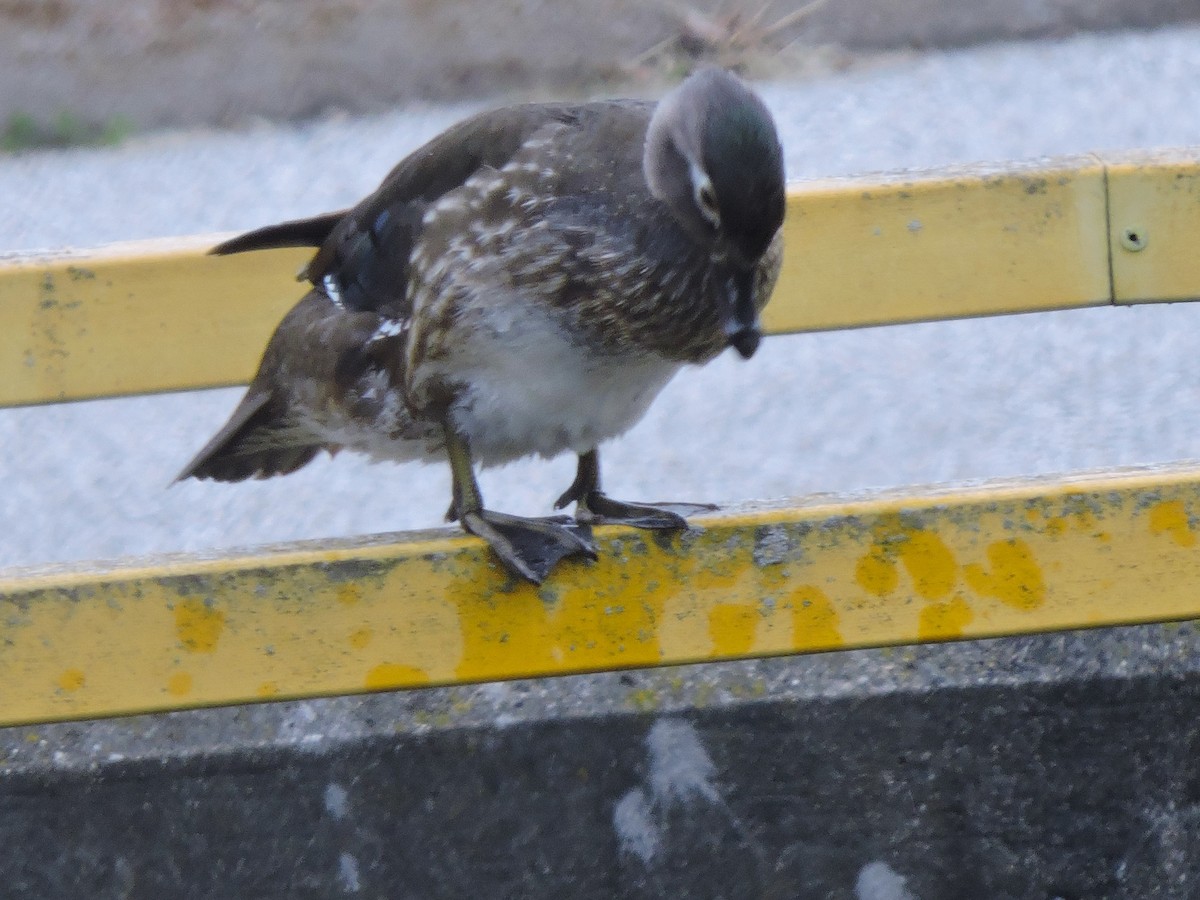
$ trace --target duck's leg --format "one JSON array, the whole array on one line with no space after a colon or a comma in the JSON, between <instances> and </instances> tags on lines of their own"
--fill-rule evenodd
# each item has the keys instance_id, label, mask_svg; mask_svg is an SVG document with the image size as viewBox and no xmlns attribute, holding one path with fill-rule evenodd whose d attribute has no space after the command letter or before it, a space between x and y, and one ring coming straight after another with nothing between
<instances>
[{"instance_id":1,"label":"duck's leg","mask_svg":"<svg viewBox=\"0 0 1200 900\"><path fill-rule=\"evenodd\" d=\"M539 585L558 562L569 556L582 556L593 560L597 558L597 550L591 539L589 528L565 516L543 519L525 518L484 509L480 491L474 475L468 442L449 425L444 425L447 455L452 469L453 497L448 517L458 518L465 530L485 540L506 567L514 574Z\"/></svg>"},{"instance_id":2,"label":"duck's leg","mask_svg":"<svg viewBox=\"0 0 1200 900\"><path fill-rule=\"evenodd\" d=\"M597 449L579 455L577 473L573 483L556 501L555 508L560 509L573 502L577 503L576 518L585 522L623 524L646 529L683 529L687 527L685 516L718 509L716 505L689 503L661 503L645 504L624 502L610 498L601 491Z\"/></svg>"}]
</instances>

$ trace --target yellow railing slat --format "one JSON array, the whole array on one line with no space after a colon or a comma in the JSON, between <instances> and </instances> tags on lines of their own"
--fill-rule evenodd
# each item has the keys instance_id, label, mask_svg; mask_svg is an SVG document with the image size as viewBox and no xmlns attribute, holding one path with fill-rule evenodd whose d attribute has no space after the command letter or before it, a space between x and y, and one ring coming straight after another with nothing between
<instances>
[{"instance_id":1,"label":"yellow railing slat","mask_svg":"<svg viewBox=\"0 0 1200 900\"><path fill-rule=\"evenodd\" d=\"M784 272L764 321L776 333L1053 309L1200 297L1200 221L1195 205L1200 183L1200 150L1182 150L1111 160L1088 156L1020 164L813 181L794 185L789 199ZM300 249L215 258L202 254L219 236L115 246L98 251L0 259L0 406L239 384L249 379L270 331L303 290L292 278L309 253ZM1121 242L1127 228L1141 229L1149 238L1144 247L1132 251Z\"/></svg>"},{"instance_id":2,"label":"yellow railing slat","mask_svg":"<svg viewBox=\"0 0 1200 900\"><path fill-rule=\"evenodd\" d=\"M702 519L702 529L668 540L618 527L599 529L600 562L563 564L541 589L506 578L480 541L441 532L303 544L217 559L181 556L101 568L82 566L9 574L0 583L0 724L138 712L192 706L723 659L1200 617L1200 554L1197 550L1200 468L1181 465L1070 478L1024 480L960 489L898 491L855 499L815 498L790 507L744 509Z\"/></svg>"},{"instance_id":3,"label":"yellow railing slat","mask_svg":"<svg viewBox=\"0 0 1200 900\"><path fill-rule=\"evenodd\" d=\"M1126 159L1113 159L1108 166L1108 181L1112 224L1111 249L1113 260L1114 293L1120 303L1125 298L1137 298L1137 302L1152 302L1193 300L1200 297L1200 199L1200 150L1139 154Z\"/></svg>"},{"instance_id":4,"label":"yellow railing slat","mask_svg":"<svg viewBox=\"0 0 1200 900\"><path fill-rule=\"evenodd\" d=\"M301 251L275 251L216 259L204 254L217 238L189 238L114 245L89 253L68 253L0 261L0 406L201 388L248 381L273 327L302 293L293 276L308 255Z\"/></svg>"},{"instance_id":5,"label":"yellow railing slat","mask_svg":"<svg viewBox=\"0 0 1200 900\"><path fill-rule=\"evenodd\" d=\"M981 167L870 178L845 178L802 184L793 192L785 225L786 260L780 284L764 317L769 331L790 332L1100 305L1111 302L1103 165L1091 158L1074 158L998 169Z\"/></svg>"}]
</instances>

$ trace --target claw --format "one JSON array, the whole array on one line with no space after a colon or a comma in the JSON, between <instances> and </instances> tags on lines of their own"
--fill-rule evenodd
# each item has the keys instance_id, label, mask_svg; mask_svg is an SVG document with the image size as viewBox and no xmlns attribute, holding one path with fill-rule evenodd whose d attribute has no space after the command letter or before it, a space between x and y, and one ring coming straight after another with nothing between
<instances>
[{"instance_id":1,"label":"claw","mask_svg":"<svg viewBox=\"0 0 1200 900\"><path fill-rule=\"evenodd\" d=\"M593 491L580 502L577 514L581 520L596 523L623 524L638 528L660 530L682 530L688 527L685 516L715 510L719 507L711 504L680 503L642 504L625 502L612 499L598 491Z\"/></svg>"},{"instance_id":2,"label":"claw","mask_svg":"<svg viewBox=\"0 0 1200 900\"><path fill-rule=\"evenodd\" d=\"M720 508L717 504L684 502L656 502L647 505L652 508L662 510L671 511L683 517L718 511Z\"/></svg>"},{"instance_id":3,"label":"claw","mask_svg":"<svg viewBox=\"0 0 1200 900\"><path fill-rule=\"evenodd\" d=\"M583 522L624 524L645 529L668 530L682 530L688 527L685 517L699 513L713 511L719 507L709 504L681 503L641 504L622 502L610 498L600 490L598 452L595 449L579 454L576 476L571 485L555 502L555 508L562 508L573 502L577 504L576 519Z\"/></svg>"},{"instance_id":4,"label":"claw","mask_svg":"<svg viewBox=\"0 0 1200 900\"><path fill-rule=\"evenodd\" d=\"M487 510L465 512L461 518L463 527L469 532L485 540L510 572L535 584L541 584L556 565L567 557L580 556L593 560L597 559L598 551L591 538L590 527L565 516L542 519L530 519Z\"/></svg>"}]
</instances>

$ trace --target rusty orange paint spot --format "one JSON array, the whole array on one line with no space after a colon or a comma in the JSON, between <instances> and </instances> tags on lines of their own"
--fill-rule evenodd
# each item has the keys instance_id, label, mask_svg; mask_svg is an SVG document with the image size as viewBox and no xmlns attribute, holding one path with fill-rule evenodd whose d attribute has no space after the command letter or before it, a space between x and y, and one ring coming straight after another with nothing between
<instances>
[{"instance_id":1,"label":"rusty orange paint spot","mask_svg":"<svg viewBox=\"0 0 1200 900\"><path fill-rule=\"evenodd\" d=\"M749 653L753 646L757 628L761 616L756 607L743 604L718 604L709 612L709 633L712 640L714 653L722 655L739 655Z\"/></svg>"},{"instance_id":2,"label":"rusty orange paint spot","mask_svg":"<svg viewBox=\"0 0 1200 900\"><path fill-rule=\"evenodd\" d=\"M1181 500L1159 502L1150 509L1149 518L1149 529L1153 535L1167 534L1177 545L1184 547L1193 547L1196 543L1196 536L1190 525L1185 506Z\"/></svg>"},{"instance_id":3,"label":"rusty orange paint spot","mask_svg":"<svg viewBox=\"0 0 1200 900\"><path fill-rule=\"evenodd\" d=\"M171 676L167 682L167 691L174 696L181 697L185 696L191 693L193 686L193 676L185 672L180 672Z\"/></svg>"},{"instance_id":4,"label":"rusty orange paint spot","mask_svg":"<svg viewBox=\"0 0 1200 900\"><path fill-rule=\"evenodd\" d=\"M905 532L905 539L897 542L896 547L901 560L908 572L918 595L928 600L936 600L948 596L954 588L958 578L958 566L951 550L936 533L918 529Z\"/></svg>"},{"instance_id":5,"label":"rusty orange paint spot","mask_svg":"<svg viewBox=\"0 0 1200 900\"><path fill-rule=\"evenodd\" d=\"M365 689L376 690L425 684L430 680L426 671L409 665L385 662L375 666L367 674L364 681Z\"/></svg>"},{"instance_id":6,"label":"rusty orange paint spot","mask_svg":"<svg viewBox=\"0 0 1200 900\"><path fill-rule=\"evenodd\" d=\"M957 595L947 601L933 603L920 610L918 622L918 637L922 640L944 639L962 636L965 626L971 622L974 615L969 605L961 595Z\"/></svg>"},{"instance_id":7,"label":"rusty orange paint spot","mask_svg":"<svg viewBox=\"0 0 1200 900\"><path fill-rule=\"evenodd\" d=\"M209 653L214 651L225 626L225 613L210 606L200 600L190 599L178 602L174 610L177 637L186 649L194 652Z\"/></svg>"},{"instance_id":8,"label":"rusty orange paint spot","mask_svg":"<svg viewBox=\"0 0 1200 900\"><path fill-rule=\"evenodd\" d=\"M859 559L855 569L855 579L864 590L878 597L883 597L895 589L899 580L896 564L885 556L881 548L876 548Z\"/></svg>"},{"instance_id":9,"label":"rusty orange paint spot","mask_svg":"<svg viewBox=\"0 0 1200 900\"><path fill-rule=\"evenodd\" d=\"M1045 601L1046 589L1043 574L1029 545L1020 538L991 543L986 550L990 569L986 571L983 566L973 563L964 567L964 576L968 585L978 594L996 599L1016 609L1028 611L1037 608Z\"/></svg>"},{"instance_id":10,"label":"rusty orange paint spot","mask_svg":"<svg viewBox=\"0 0 1200 900\"><path fill-rule=\"evenodd\" d=\"M349 635L348 640L352 648L360 650L363 649L370 643L374 633L370 627L364 627L356 630Z\"/></svg>"},{"instance_id":11,"label":"rusty orange paint spot","mask_svg":"<svg viewBox=\"0 0 1200 900\"><path fill-rule=\"evenodd\" d=\"M840 617L832 602L824 592L812 585L804 585L795 590L790 598L792 606L794 641L798 647L811 648L829 648L842 646L844 641L839 630Z\"/></svg>"},{"instance_id":12,"label":"rusty orange paint spot","mask_svg":"<svg viewBox=\"0 0 1200 900\"><path fill-rule=\"evenodd\" d=\"M58 685L64 692L74 692L85 686L86 678L83 672L77 668L68 668L62 672L58 679Z\"/></svg>"},{"instance_id":13,"label":"rusty orange paint spot","mask_svg":"<svg viewBox=\"0 0 1200 900\"><path fill-rule=\"evenodd\" d=\"M352 583L343 583L337 590L336 596L339 603L346 605L353 605L357 603L361 600L361 592L358 586Z\"/></svg>"},{"instance_id":14,"label":"rusty orange paint spot","mask_svg":"<svg viewBox=\"0 0 1200 900\"><path fill-rule=\"evenodd\" d=\"M261 683L256 689L256 695L262 697L267 697L279 695L281 693L281 689L278 683L274 681L267 681Z\"/></svg>"}]
</instances>

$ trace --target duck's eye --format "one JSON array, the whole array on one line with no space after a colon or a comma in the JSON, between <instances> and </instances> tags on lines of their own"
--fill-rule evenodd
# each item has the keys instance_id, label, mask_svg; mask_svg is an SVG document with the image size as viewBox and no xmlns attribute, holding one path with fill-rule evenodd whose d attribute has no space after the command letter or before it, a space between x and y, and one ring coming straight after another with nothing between
<instances>
[{"instance_id":1,"label":"duck's eye","mask_svg":"<svg viewBox=\"0 0 1200 900\"><path fill-rule=\"evenodd\" d=\"M698 186L696 193L697 205L704 218L715 228L719 226L720 216L714 191L710 183L706 181Z\"/></svg>"}]
</instances>

